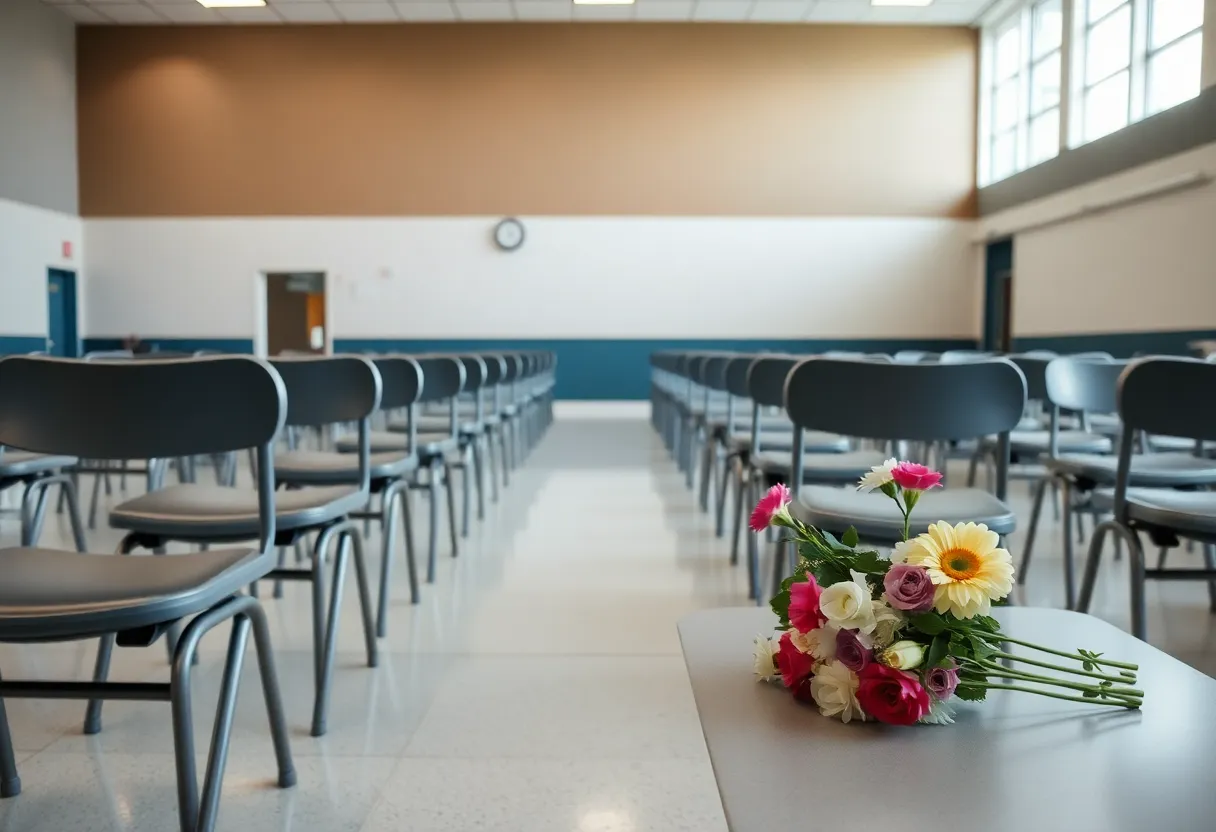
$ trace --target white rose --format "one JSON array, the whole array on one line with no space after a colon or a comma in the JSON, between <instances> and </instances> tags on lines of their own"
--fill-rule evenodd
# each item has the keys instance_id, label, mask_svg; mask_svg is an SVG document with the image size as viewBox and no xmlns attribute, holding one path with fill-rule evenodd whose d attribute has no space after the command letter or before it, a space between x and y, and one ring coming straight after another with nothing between
<instances>
[{"instance_id":1,"label":"white rose","mask_svg":"<svg viewBox=\"0 0 1216 832\"><path fill-rule=\"evenodd\" d=\"M880 649L888 646L895 641L898 630L905 624L905 617L902 612L893 608L883 599L872 600L872 607L876 626L873 633L873 646Z\"/></svg>"},{"instance_id":2,"label":"white rose","mask_svg":"<svg viewBox=\"0 0 1216 832\"><path fill-rule=\"evenodd\" d=\"M811 655L818 661L827 661L835 658L836 646L836 630L828 627L822 627L803 634L792 627L789 631L791 642L800 652Z\"/></svg>"},{"instance_id":3,"label":"white rose","mask_svg":"<svg viewBox=\"0 0 1216 832\"><path fill-rule=\"evenodd\" d=\"M847 723L854 719L865 721L866 717L857 701L856 694L859 682L856 674L838 662L832 660L822 665L811 679L811 694L823 716L839 718L842 722Z\"/></svg>"},{"instance_id":4,"label":"white rose","mask_svg":"<svg viewBox=\"0 0 1216 832\"><path fill-rule=\"evenodd\" d=\"M774 659L778 648L778 641L764 636L756 636L754 650L754 669L757 681L772 681L780 676Z\"/></svg>"},{"instance_id":5,"label":"white rose","mask_svg":"<svg viewBox=\"0 0 1216 832\"><path fill-rule=\"evenodd\" d=\"M876 626L870 590L863 574L852 572L853 580L839 582L824 589L820 597L820 611L836 629L854 629L866 634L873 632Z\"/></svg>"},{"instance_id":6,"label":"white rose","mask_svg":"<svg viewBox=\"0 0 1216 832\"><path fill-rule=\"evenodd\" d=\"M954 723L954 710L951 704L933 699L929 712L918 721L922 724L941 725L949 725Z\"/></svg>"}]
</instances>

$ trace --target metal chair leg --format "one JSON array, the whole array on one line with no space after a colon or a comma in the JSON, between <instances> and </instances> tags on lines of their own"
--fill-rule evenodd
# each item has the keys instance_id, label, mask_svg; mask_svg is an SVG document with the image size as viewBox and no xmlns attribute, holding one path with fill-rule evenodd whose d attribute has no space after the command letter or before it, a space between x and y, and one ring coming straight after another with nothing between
<instances>
[{"instance_id":1,"label":"metal chair leg","mask_svg":"<svg viewBox=\"0 0 1216 832\"><path fill-rule=\"evenodd\" d=\"M471 451L471 443L464 448L461 470L462 494L461 537L465 538L469 536L471 510L472 482L470 482L472 470Z\"/></svg>"},{"instance_id":2,"label":"metal chair leg","mask_svg":"<svg viewBox=\"0 0 1216 832\"><path fill-rule=\"evenodd\" d=\"M329 697L336 658L336 644L346 572L346 562L348 555L348 547L345 542L347 536L343 535L338 542L334 559L332 582L329 596L328 613L325 621L322 652L317 656L317 685L315 693L311 735L315 737L323 736L326 732Z\"/></svg>"},{"instance_id":3,"label":"metal chair leg","mask_svg":"<svg viewBox=\"0 0 1216 832\"><path fill-rule=\"evenodd\" d=\"M1142 640L1147 640L1147 619L1145 586L1146 582L1144 553L1137 536L1133 534L1127 537L1128 549L1128 561L1130 581L1131 628L1133 635Z\"/></svg>"},{"instance_id":4,"label":"metal chair leg","mask_svg":"<svg viewBox=\"0 0 1216 832\"><path fill-rule=\"evenodd\" d=\"M1088 612L1100 562L1103 545L1108 531L1113 529L1117 535L1122 533L1121 527L1112 520L1096 524L1090 540L1080 593L1078 597L1075 609L1083 613Z\"/></svg>"},{"instance_id":5,"label":"metal chair leg","mask_svg":"<svg viewBox=\"0 0 1216 832\"><path fill-rule=\"evenodd\" d=\"M1026 578L1035 540L1043 502L1049 480L1045 478L1038 481L1035 488L1033 505L1028 527L1026 541L1021 564L1018 572L1017 579L1018 585L1023 585Z\"/></svg>"},{"instance_id":6,"label":"metal chair leg","mask_svg":"<svg viewBox=\"0 0 1216 832\"><path fill-rule=\"evenodd\" d=\"M382 534L382 550L380 583L378 589L378 603L376 617L376 635L381 638L387 637L387 612L391 579L391 568L396 542L396 517L400 488L397 482L386 487L381 495L380 518Z\"/></svg>"},{"instance_id":7,"label":"metal chair leg","mask_svg":"<svg viewBox=\"0 0 1216 832\"><path fill-rule=\"evenodd\" d=\"M19 795L21 791L21 784L15 761L15 757L9 724L3 698L0 698L0 798L11 798Z\"/></svg>"},{"instance_id":8,"label":"metal chair leg","mask_svg":"<svg viewBox=\"0 0 1216 832\"><path fill-rule=\"evenodd\" d=\"M496 428L488 429L486 439L486 455L488 472L491 490L491 501L497 505L499 498L499 482L497 457L495 451L495 440L498 432Z\"/></svg>"},{"instance_id":9,"label":"metal chair leg","mask_svg":"<svg viewBox=\"0 0 1216 832\"><path fill-rule=\"evenodd\" d=\"M353 525L349 525L340 539L339 545L344 547L349 543L353 551L353 556L362 622L364 630L368 667L378 666L378 654L370 591L363 540Z\"/></svg>"},{"instance_id":10,"label":"metal chair leg","mask_svg":"<svg viewBox=\"0 0 1216 832\"><path fill-rule=\"evenodd\" d=\"M482 522L485 518L485 483L482 459L482 447L483 435L473 437L471 444L473 472L477 501L477 519Z\"/></svg>"},{"instance_id":11,"label":"metal chair leg","mask_svg":"<svg viewBox=\"0 0 1216 832\"><path fill-rule=\"evenodd\" d=\"M403 532L412 605L420 603L420 595L416 561L416 554L412 518L412 490L407 486L400 495L402 512Z\"/></svg>"},{"instance_id":12,"label":"metal chair leg","mask_svg":"<svg viewBox=\"0 0 1216 832\"><path fill-rule=\"evenodd\" d=\"M1072 526L1075 516L1071 483L1066 479L1059 479L1059 485L1062 497L1063 523L1063 560L1065 595L1065 609L1074 609L1076 602L1075 576Z\"/></svg>"},{"instance_id":13,"label":"metal chair leg","mask_svg":"<svg viewBox=\"0 0 1216 832\"><path fill-rule=\"evenodd\" d=\"M439 526L440 481L438 470L433 462L429 467L429 474L428 491L430 502L429 508L430 516L429 540L427 574L427 583L434 584L436 566Z\"/></svg>"},{"instance_id":14,"label":"metal chair leg","mask_svg":"<svg viewBox=\"0 0 1216 832\"><path fill-rule=\"evenodd\" d=\"M711 473L710 469L713 463L712 457L715 443L707 439L702 445L700 457L700 477L698 502L701 511L706 513L709 509L709 497L711 481Z\"/></svg>"},{"instance_id":15,"label":"metal chair leg","mask_svg":"<svg viewBox=\"0 0 1216 832\"><path fill-rule=\"evenodd\" d=\"M108 678L111 659L116 638L115 634L108 634L101 637L95 662L93 682L105 682ZM94 699L88 701L83 729L83 733L87 735L94 735L99 733L101 729L101 708L103 700Z\"/></svg>"},{"instance_id":16,"label":"metal chair leg","mask_svg":"<svg viewBox=\"0 0 1216 832\"><path fill-rule=\"evenodd\" d=\"M455 505L453 474L452 468L444 464L442 468L444 488L446 492L447 509L451 548L451 557L457 557L459 553L459 536L457 526L457 515Z\"/></svg>"},{"instance_id":17,"label":"metal chair leg","mask_svg":"<svg viewBox=\"0 0 1216 832\"><path fill-rule=\"evenodd\" d=\"M733 471L731 459L729 455L723 459L722 464L716 474L718 485L715 507L715 536L720 539L725 537L726 504Z\"/></svg>"},{"instance_id":18,"label":"metal chair leg","mask_svg":"<svg viewBox=\"0 0 1216 832\"><path fill-rule=\"evenodd\" d=\"M1216 546L1210 543L1204 543L1202 548L1205 566L1208 570L1216 570ZM1216 612L1216 580L1208 580L1209 600L1209 607L1210 611Z\"/></svg>"},{"instance_id":19,"label":"metal chair leg","mask_svg":"<svg viewBox=\"0 0 1216 832\"><path fill-rule=\"evenodd\" d=\"M736 462L734 514L731 551L731 565L737 565L739 561L740 540L742 532L745 493L747 489L746 476L746 469L741 460Z\"/></svg>"}]
</instances>

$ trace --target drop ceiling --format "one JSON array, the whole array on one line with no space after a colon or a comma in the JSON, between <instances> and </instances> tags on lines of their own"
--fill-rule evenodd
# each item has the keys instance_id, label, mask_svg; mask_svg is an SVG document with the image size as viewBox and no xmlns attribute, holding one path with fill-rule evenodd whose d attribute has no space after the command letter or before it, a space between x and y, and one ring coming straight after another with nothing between
<instances>
[{"instance_id":1,"label":"drop ceiling","mask_svg":"<svg viewBox=\"0 0 1216 832\"><path fill-rule=\"evenodd\" d=\"M927 7L873 7L868 0L638 0L632 5L575 5L569 0L267 0L266 7L217 9L206 9L194 0L42 0L82 24L197 25L441 22L556 21L616 22L621 21L896 24L923 25L968 25L978 20L992 0L936 0Z\"/></svg>"}]
</instances>

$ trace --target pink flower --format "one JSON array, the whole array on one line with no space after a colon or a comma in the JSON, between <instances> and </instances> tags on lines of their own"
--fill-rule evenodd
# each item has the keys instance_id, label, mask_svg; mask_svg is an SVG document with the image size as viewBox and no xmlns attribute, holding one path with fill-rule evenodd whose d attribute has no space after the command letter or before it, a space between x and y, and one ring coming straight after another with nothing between
<instances>
[{"instance_id":1,"label":"pink flower","mask_svg":"<svg viewBox=\"0 0 1216 832\"><path fill-rule=\"evenodd\" d=\"M811 655L802 653L793 643L788 631L780 637L776 658L776 662L784 684L788 688L795 688L799 682L813 674L814 660Z\"/></svg>"},{"instance_id":2,"label":"pink flower","mask_svg":"<svg viewBox=\"0 0 1216 832\"><path fill-rule=\"evenodd\" d=\"M806 581L793 583L790 588L789 620L792 626L800 632L808 633L823 626L827 619L821 612L819 600L822 590L813 575L807 573Z\"/></svg>"},{"instance_id":3,"label":"pink flower","mask_svg":"<svg viewBox=\"0 0 1216 832\"><path fill-rule=\"evenodd\" d=\"M866 666L859 675L859 686L856 694L859 703L866 714L884 723L899 725L912 725L928 713L931 706L929 695L914 674L892 668L877 661Z\"/></svg>"},{"instance_id":4,"label":"pink flower","mask_svg":"<svg viewBox=\"0 0 1216 832\"><path fill-rule=\"evenodd\" d=\"M921 464L904 461L897 464L891 471L892 478L902 489L909 490L924 491L939 486L943 475Z\"/></svg>"},{"instance_id":5,"label":"pink flower","mask_svg":"<svg viewBox=\"0 0 1216 832\"><path fill-rule=\"evenodd\" d=\"M770 488L757 504L750 517L749 526L753 532L760 532L774 524L775 519L788 514L785 510L792 499L791 491L785 484L778 484Z\"/></svg>"}]
</instances>

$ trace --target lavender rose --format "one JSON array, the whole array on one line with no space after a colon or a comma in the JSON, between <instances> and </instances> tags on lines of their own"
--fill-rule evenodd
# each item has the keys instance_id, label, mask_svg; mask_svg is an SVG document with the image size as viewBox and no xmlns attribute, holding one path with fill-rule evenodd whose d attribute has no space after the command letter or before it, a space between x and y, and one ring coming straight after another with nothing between
<instances>
[{"instance_id":1,"label":"lavender rose","mask_svg":"<svg viewBox=\"0 0 1216 832\"><path fill-rule=\"evenodd\" d=\"M842 665L855 673L859 673L874 659L870 647L862 639L857 631L843 628L837 631L836 642L836 659Z\"/></svg>"},{"instance_id":2,"label":"lavender rose","mask_svg":"<svg viewBox=\"0 0 1216 832\"><path fill-rule=\"evenodd\" d=\"M908 612L926 612L934 606L935 588L926 569L921 566L905 564L894 564L884 577L884 588L888 602L891 607Z\"/></svg>"},{"instance_id":3,"label":"lavender rose","mask_svg":"<svg viewBox=\"0 0 1216 832\"><path fill-rule=\"evenodd\" d=\"M925 687L931 692L936 700L944 701L952 696L959 682L959 673L955 666L949 667L936 667L931 669L924 674Z\"/></svg>"}]
</instances>

